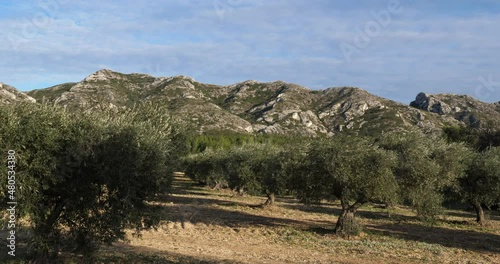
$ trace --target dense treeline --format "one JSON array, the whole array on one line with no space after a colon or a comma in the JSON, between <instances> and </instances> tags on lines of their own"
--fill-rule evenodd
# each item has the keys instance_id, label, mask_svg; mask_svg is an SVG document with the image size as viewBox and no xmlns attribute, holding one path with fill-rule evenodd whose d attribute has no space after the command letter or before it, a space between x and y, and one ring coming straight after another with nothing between
<instances>
[{"instance_id":1,"label":"dense treeline","mask_svg":"<svg viewBox=\"0 0 500 264\"><path fill-rule=\"evenodd\" d=\"M466 143L469 147L473 148L479 151L483 151L490 147L496 147L500 146L500 130L496 129L492 126L487 126L483 128L473 128L462 126L458 127L447 127L443 130L445 138L450 142L462 142Z\"/></svg>"},{"instance_id":2,"label":"dense treeline","mask_svg":"<svg viewBox=\"0 0 500 264\"><path fill-rule=\"evenodd\" d=\"M51 263L61 250L78 253L90 256L102 244L107 244L125 237L125 228L132 228L138 231L156 224L155 208L149 205L147 201L168 189L172 179L172 171L177 161L173 152L175 128L164 108L151 105L143 105L131 110L96 110L91 113L71 113L55 106L28 104L19 104L0 107L0 148L2 153L14 153L14 162L8 172L2 167L1 174L1 182L6 183L8 178L17 188L8 190L4 183L0 188L0 197L4 202L13 200L22 202L16 209L17 218L24 217L29 221L32 228L32 237L29 243L31 254L36 263Z\"/></svg>"},{"instance_id":3,"label":"dense treeline","mask_svg":"<svg viewBox=\"0 0 500 264\"><path fill-rule=\"evenodd\" d=\"M339 199L343 210L337 222L336 232L342 234L357 233L360 229L355 219L356 210L365 203L374 202L392 206L403 203L411 205L422 219L432 220L441 213L446 193L452 191L458 199L468 202L476 208L478 223L484 224L483 206L491 206L500 203L500 148L492 146L481 148L475 148L470 145L470 141L458 140L449 140L449 136L442 137L423 134L420 130L404 133L391 133L375 138L355 136L339 135L330 138L304 139L284 144L250 141L222 147L207 148L201 152L188 155L184 160L184 166L188 175L201 183L217 188L228 187L239 193L263 194L268 196L266 204L273 204L275 195L285 194L293 195L305 202L316 202L326 199ZM489 137L475 131L479 137Z\"/></svg>"},{"instance_id":4,"label":"dense treeline","mask_svg":"<svg viewBox=\"0 0 500 264\"><path fill-rule=\"evenodd\" d=\"M228 132L212 132L207 134L197 135L189 135L187 138L187 145L190 153L199 153L204 151L207 149L228 149L235 146L239 146L251 144L269 144L281 146L293 144L295 142L299 142L303 140L303 138L299 136L287 135L261 134L244 134L227 131Z\"/></svg>"}]
</instances>

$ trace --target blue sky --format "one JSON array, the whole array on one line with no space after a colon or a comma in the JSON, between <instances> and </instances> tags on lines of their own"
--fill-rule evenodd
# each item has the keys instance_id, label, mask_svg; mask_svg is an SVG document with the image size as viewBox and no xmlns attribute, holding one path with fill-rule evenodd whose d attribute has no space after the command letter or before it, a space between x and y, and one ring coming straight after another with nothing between
<instances>
[{"instance_id":1,"label":"blue sky","mask_svg":"<svg viewBox=\"0 0 500 264\"><path fill-rule=\"evenodd\" d=\"M106 68L125 73L138 72L159 76L186 75L205 83L230 84L250 79L261 81L283 80L316 89L340 86L356 86L375 94L405 103L412 101L418 92L468 94L487 102L500 101L500 3L496 0L443 0L439 1L423 0L287 0L247 0L95 1L54 0L18 1L3 0L0 5L0 81L14 86L24 91L82 79L101 68Z\"/></svg>"}]
</instances>

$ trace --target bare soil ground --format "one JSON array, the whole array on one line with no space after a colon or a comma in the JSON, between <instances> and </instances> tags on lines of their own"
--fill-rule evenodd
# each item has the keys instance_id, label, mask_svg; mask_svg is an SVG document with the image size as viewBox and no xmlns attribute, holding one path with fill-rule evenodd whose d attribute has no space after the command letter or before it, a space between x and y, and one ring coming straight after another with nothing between
<instances>
[{"instance_id":1,"label":"bare soil ground","mask_svg":"<svg viewBox=\"0 0 500 264\"><path fill-rule=\"evenodd\" d=\"M412 211L407 208L398 208L390 212L377 206L365 206L359 213L358 218L366 228L360 237L342 238L333 235L333 228L340 210L338 204L324 204L320 206L306 206L293 199L278 199L276 206L266 207L258 206L266 200L262 197L239 196L227 191L221 191L200 187L182 175L177 175L173 194L161 199L160 204L164 207L163 224L156 230L144 232L141 238L130 237L130 243L117 243L100 251L100 261L119 263L500 263L500 215L496 212L490 213L490 224L485 227L479 227L474 222L474 214L463 211L448 211L443 219L431 225L418 221Z\"/></svg>"},{"instance_id":2,"label":"bare soil ground","mask_svg":"<svg viewBox=\"0 0 500 264\"><path fill-rule=\"evenodd\" d=\"M334 235L333 231L340 208L337 203L325 203L320 206L307 206L291 198L277 199L277 205L264 207L260 205L265 201L265 197L245 196L238 196L227 190L214 190L199 186L181 174L176 174L173 193L159 199L155 202L163 207L162 222L158 229L144 232L140 238L129 235L129 241L116 243L99 251L96 262L101 263L363 263L500 263L500 212L489 212L489 225L484 227L476 226L473 212L451 210L440 220L432 224L423 223L417 220L414 213L410 209L402 207L388 211L380 206L370 205L362 207L357 217L364 226L364 232L358 237L344 238ZM63 263L81 263L80 258L73 256L64 256Z\"/></svg>"}]
</instances>

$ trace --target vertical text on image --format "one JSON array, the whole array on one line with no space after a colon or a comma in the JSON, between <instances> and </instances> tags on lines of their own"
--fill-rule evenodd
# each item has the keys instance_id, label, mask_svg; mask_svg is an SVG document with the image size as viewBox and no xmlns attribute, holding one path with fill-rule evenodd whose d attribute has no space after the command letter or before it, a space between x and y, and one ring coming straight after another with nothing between
<instances>
[{"instance_id":1,"label":"vertical text on image","mask_svg":"<svg viewBox=\"0 0 500 264\"><path fill-rule=\"evenodd\" d=\"M11 256L15 256L16 246L16 208L17 204L16 195L16 175L15 171L16 165L16 152L13 150L9 150L7 154L7 203L8 221L7 225L8 231L7 243L8 253Z\"/></svg>"}]
</instances>

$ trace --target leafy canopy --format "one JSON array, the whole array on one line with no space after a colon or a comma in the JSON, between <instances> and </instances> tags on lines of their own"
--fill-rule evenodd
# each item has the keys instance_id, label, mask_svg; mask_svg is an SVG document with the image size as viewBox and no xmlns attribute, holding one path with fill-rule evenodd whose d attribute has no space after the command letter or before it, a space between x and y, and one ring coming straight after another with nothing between
<instances>
[{"instance_id":1,"label":"leafy canopy","mask_svg":"<svg viewBox=\"0 0 500 264\"><path fill-rule=\"evenodd\" d=\"M22 202L18 212L29 219L33 228L33 239L30 244L32 252L43 262L57 255L57 251L64 250L91 253L100 245L123 239L125 228L134 228L138 231L154 224L154 214L147 201L159 193L167 190L171 183L172 167L171 131L172 125L168 115L160 106L144 105L131 110L115 111L105 110L88 113L71 113L57 107L45 105L21 104L0 107L0 120L3 124L0 128L0 148L4 154L10 149L16 151L16 177L17 183L16 198ZM2 169L1 179L6 182L6 175ZM6 186L2 186L0 192L5 196Z\"/></svg>"}]
</instances>

